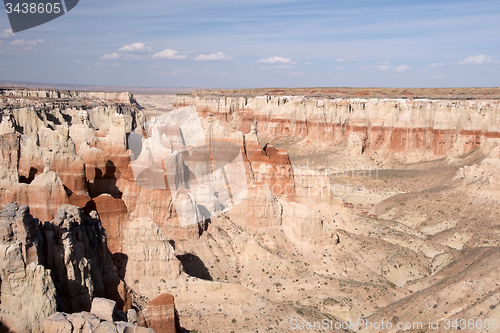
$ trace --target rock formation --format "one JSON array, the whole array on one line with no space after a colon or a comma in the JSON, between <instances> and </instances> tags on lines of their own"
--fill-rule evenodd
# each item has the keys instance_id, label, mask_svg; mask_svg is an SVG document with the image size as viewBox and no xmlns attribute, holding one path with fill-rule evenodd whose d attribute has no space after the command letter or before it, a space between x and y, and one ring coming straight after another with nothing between
<instances>
[{"instance_id":1,"label":"rock formation","mask_svg":"<svg viewBox=\"0 0 500 333\"><path fill-rule=\"evenodd\" d=\"M119 303L120 309L124 310L125 300L120 297L119 288L120 281L112 262L106 243L105 233L98 219L85 217L80 208L68 205L61 205L53 221L41 223L31 217L27 206L18 207L15 203L7 204L1 214L1 225L4 253L0 263L2 267L1 314L3 325L14 331L38 331L40 321L57 310L67 312L89 311L93 297L104 296L112 299Z\"/></svg>"},{"instance_id":2,"label":"rock formation","mask_svg":"<svg viewBox=\"0 0 500 333\"><path fill-rule=\"evenodd\" d=\"M56 289L50 271L43 266L44 259L43 250L44 241L41 229L36 220L31 217L28 206L19 207L12 203L5 206L0 213L0 228L2 241L0 255L1 300L0 321L4 327L14 332L39 331L39 324L41 320L56 311Z\"/></svg>"},{"instance_id":3,"label":"rock formation","mask_svg":"<svg viewBox=\"0 0 500 333\"><path fill-rule=\"evenodd\" d=\"M498 246L500 127L496 118L500 104L496 99L412 98L409 90L394 98L370 98L357 89L353 98L289 94L280 90L261 95L244 91L226 92L198 92L172 97L46 90L0 89L0 207L0 231L2 235L0 312L2 324L15 332L62 331L130 332L151 329L162 333L186 330L241 331L290 331L290 320L311 321L327 318L334 323L362 319L389 322L453 318L492 319L497 313L495 252Z\"/></svg>"},{"instance_id":4,"label":"rock formation","mask_svg":"<svg viewBox=\"0 0 500 333\"><path fill-rule=\"evenodd\" d=\"M95 332L108 333L153 333L155 332L151 329L140 327L129 321L113 321L112 317L107 320L100 317L94 310L94 304L91 312L81 312L69 314L57 312L42 320L42 329L44 333L75 332L86 332L91 333ZM105 303L110 300L97 298L93 300Z\"/></svg>"},{"instance_id":5,"label":"rock formation","mask_svg":"<svg viewBox=\"0 0 500 333\"><path fill-rule=\"evenodd\" d=\"M71 91L67 91L42 89L38 90L18 88L2 88L0 91L0 95L12 97L21 97L44 98L57 99L64 98L62 99L73 98L95 100L103 100L114 103L131 104L134 100L131 93L127 92L115 92Z\"/></svg>"},{"instance_id":6,"label":"rock formation","mask_svg":"<svg viewBox=\"0 0 500 333\"><path fill-rule=\"evenodd\" d=\"M227 119L246 134L256 119L259 135L267 141L293 138L296 142L300 141L312 143L311 151L346 142L350 154L360 155L364 150L408 162L414 162L448 154L463 154L499 137L497 121L495 115L498 110L498 102L486 100L458 101L391 99L357 99L353 100L290 96L225 97L198 97L183 96L179 102L183 105L195 104L199 111L223 119Z\"/></svg>"},{"instance_id":7,"label":"rock formation","mask_svg":"<svg viewBox=\"0 0 500 333\"><path fill-rule=\"evenodd\" d=\"M177 314L174 303L174 297L169 294L162 294L151 301L138 315L138 325L141 326L153 329L155 333L176 333L180 329Z\"/></svg>"},{"instance_id":8,"label":"rock formation","mask_svg":"<svg viewBox=\"0 0 500 333\"><path fill-rule=\"evenodd\" d=\"M68 204L69 202L63 183L56 173L51 170L50 160L45 156L43 173L35 177L35 178L28 187L28 202L34 215L43 221L49 221L54 218L60 205Z\"/></svg>"}]
</instances>

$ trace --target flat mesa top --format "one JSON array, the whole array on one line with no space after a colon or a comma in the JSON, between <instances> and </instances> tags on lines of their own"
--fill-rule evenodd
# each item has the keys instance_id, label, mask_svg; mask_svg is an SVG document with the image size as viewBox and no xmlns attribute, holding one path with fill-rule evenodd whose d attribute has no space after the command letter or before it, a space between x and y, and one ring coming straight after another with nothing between
<instances>
[{"instance_id":1,"label":"flat mesa top","mask_svg":"<svg viewBox=\"0 0 500 333\"><path fill-rule=\"evenodd\" d=\"M472 88L361 88L327 87L319 87L317 88L266 88L244 89L223 89L195 90L190 93L184 93L184 95L198 96L241 97L252 97L265 95L276 96L298 96L328 98L339 98L394 99L406 98L409 99L435 99L458 100L496 100L500 99L500 87Z\"/></svg>"}]
</instances>

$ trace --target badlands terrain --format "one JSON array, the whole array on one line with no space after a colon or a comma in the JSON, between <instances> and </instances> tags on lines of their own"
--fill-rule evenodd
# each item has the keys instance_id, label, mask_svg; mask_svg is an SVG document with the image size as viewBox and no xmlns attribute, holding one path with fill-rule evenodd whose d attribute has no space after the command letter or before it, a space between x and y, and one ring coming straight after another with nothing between
<instances>
[{"instance_id":1,"label":"badlands terrain","mask_svg":"<svg viewBox=\"0 0 500 333\"><path fill-rule=\"evenodd\" d=\"M11 88L0 88L0 234L0 318L3 332L152 332L327 332L492 332L499 331L500 303L500 88L443 89L314 88L196 91L174 95ZM223 147L237 147L229 155Z\"/></svg>"}]
</instances>

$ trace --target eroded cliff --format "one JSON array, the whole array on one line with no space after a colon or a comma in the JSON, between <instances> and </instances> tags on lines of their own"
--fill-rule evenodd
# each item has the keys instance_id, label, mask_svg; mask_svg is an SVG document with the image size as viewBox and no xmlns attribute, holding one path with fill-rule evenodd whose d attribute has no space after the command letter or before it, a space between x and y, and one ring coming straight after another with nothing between
<instances>
[{"instance_id":1,"label":"eroded cliff","mask_svg":"<svg viewBox=\"0 0 500 333\"><path fill-rule=\"evenodd\" d=\"M274 95L222 96L206 93L170 97L150 96L66 95L62 92L3 93L0 144L2 150L0 206L13 201L29 205L41 231L77 217L82 221L95 221L91 230L103 228L108 241L100 241L98 266L103 280L112 275L122 308L144 310L136 320L157 330L164 321L175 324L175 311L166 293L174 295L181 325L186 329L247 332L259 330L290 331L290 320L309 321L326 319L338 322L361 319L413 321L440 318L489 318L495 315L496 293L494 258L498 245L497 221L500 185L498 100L430 99L376 99ZM44 297L40 318L55 310L72 312L78 309L62 309L64 301L57 297L57 289L68 288L57 278ZM68 270L85 287L87 267ZM230 186L232 178L244 178L245 189ZM59 205L75 204L70 213L58 213ZM56 244L60 229L49 228L54 235L47 244ZM98 283L92 296L110 289ZM473 294L476 301L462 301L464 294ZM231 150L231 155L217 154L219 147ZM241 164L227 163L240 153ZM66 289L65 295L81 295Z\"/></svg>"}]
</instances>

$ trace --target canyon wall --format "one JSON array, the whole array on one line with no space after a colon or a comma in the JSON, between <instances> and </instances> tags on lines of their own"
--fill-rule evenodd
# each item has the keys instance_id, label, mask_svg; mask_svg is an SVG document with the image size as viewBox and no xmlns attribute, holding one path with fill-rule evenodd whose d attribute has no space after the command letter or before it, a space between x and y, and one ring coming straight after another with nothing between
<instances>
[{"instance_id":1,"label":"canyon wall","mask_svg":"<svg viewBox=\"0 0 500 333\"><path fill-rule=\"evenodd\" d=\"M200 113L205 115L210 114L232 124L236 129L248 134L252 123L256 122L260 138L266 142L293 138L294 142L315 150L345 143L353 154L372 153L386 157L390 154L392 158L396 157L405 162L415 162L440 156L463 154L500 138L499 127L499 117L500 103L496 100L439 100L417 99L332 99L312 97L288 96L222 97L212 96L183 96L178 96L178 105L195 105Z\"/></svg>"},{"instance_id":2,"label":"canyon wall","mask_svg":"<svg viewBox=\"0 0 500 333\"><path fill-rule=\"evenodd\" d=\"M117 103L130 104L134 102L133 95L129 92L113 92L91 91L77 91L49 89L41 89L37 90L17 88L0 88L0 95L11 97L28 98L50 98L77 99L75 98L94 100L104 100L108 102Z\"/></svg>"},{"instance_id":3,"label":"canyon wall","mask_svg":"<svg viewBox=\"0 0 500 333\"><path fill-rule=\"evenodd\" d=\"M167 223L158 218L164 211L163 206L171 205L168 192L158 193L156 216L148 209L152 196L149 192L141 194L130 169L126 138L129 132L144 123L144 117L130 93L98 93L43 90L39 91L4 89L0 95L1 116L0 131L1 164L0 179L0 207L4 207L5 214L15 214L19 205L26 216L18 219L32 221L12 230L12 222L6 222L4 240L8 256L0 261L6 275L1 278L2 316L0 322L14 332L39 332L40 320L56 311L70 313L90 310L93 298L102 297L115 300L117 310L126 311L133 308L140 312L158 294L150 292L154 287L149 281L159 282L160 278L179 277L181 263L176 259L168 238L162 235L156 223ZM33 296L33 287L46 291L31 312L27 310L28 298ZM148 319L157 324L167 317L173 322L173 313L153 313ZM143 206L137 207L129 202L136 202L141 196ZM27 240L16 234L17 229L23 234L29 233ZM164 304L169 309L173 309L173 299ZM25 312L25 321L15 322ZM127 281L134 286L134 290L127 286Z\"/></svg>"},{"instance_id":4,"label":"canyon wall","mask_svg":"<svg viewBox=\"0 0 500 333\"><path fill-rule=\"evenodd\" d=\"M75 316L55 312L90 311L93 300L103 296L115 300L118 309L129 313L136 322L158 331L173 332L180 330L178 319L189 329L208 327L215 331L286 331L287 319L298 317L310 319L317 313L324 313L338 321L379 315L385 319L384 308L437 282L430 278L475 245L499 245L495 234L476 227L476 220L459 210L445 220L445 210L431 211L445 197L467 198L469 189L477 187L479 195L465 205L475 210L485 200L495 197L500 184L498 100L348 99L290 96L225 97L210 95L180 95L165 102L162 96L135 97L128 94L3 89L0 94L0 201L4 249L0 308L3 322L17 331L37 331L37 322L50 315L46 325L74 325ZM28 301L25 296L36 289L46 293L34 293L35 305L21 328L12 322ZM367 196L345 195L334 190L336 186L354 188L361 178ZM235 157L240 152L241 163L215 173ZM234 192L228 179L240 178L243 190ZM363 165L374 171L374 177L360 174ZM161 123L160 117L165 115L179 123ZM182 223L183 208L188 212L189 224ZM488 291L494 286L486 280L483 287ZM170 112L170 104L179 108Z\"/></svg>"},{"instance_id":5,"label":"canyon wall","mask_svg":"<svg viewBox=\"0 0 500 333\"><path fill-rule=\"evenodd\" d=\"M105 233L98 219L86 217L79 208L65 204L59 208L54 220L41 224L31 216L28 207L10 203L0 213L0 229L2 233L2 254L0 258L2 287L1 294L0 320L4 326L15 332L39 331L41 320L58 310L68 312L90 311L92 299L96 297L108 297L119 303L119 308L127 310L124 301L127 292L116 273L106 243Z\"/></svg>"}]
</instances>

